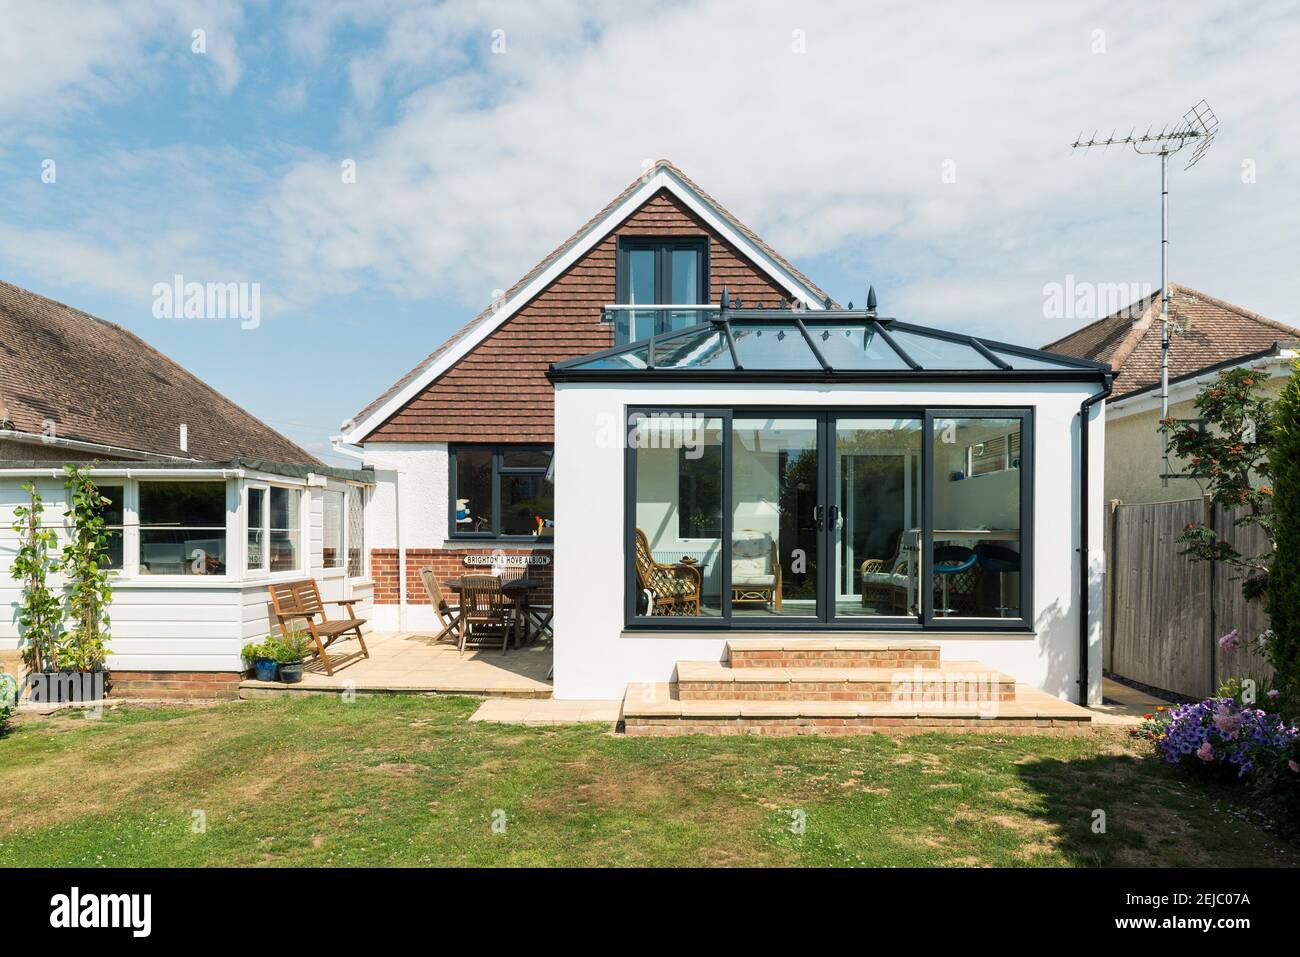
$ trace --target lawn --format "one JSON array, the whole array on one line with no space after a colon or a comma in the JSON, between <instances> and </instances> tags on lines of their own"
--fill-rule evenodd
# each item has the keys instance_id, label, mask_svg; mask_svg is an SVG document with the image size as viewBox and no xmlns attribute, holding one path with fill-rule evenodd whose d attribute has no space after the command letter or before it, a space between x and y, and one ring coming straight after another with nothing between
<instances>
[{"instance_id":1,"label":"lawn","mask_svg":"<svg viewBox=\"0 0 1300 957\"><path fill-rule=\"evenodd\" d=\"M909 866L1272 865L1297 863L1298 850L1242 819L1231 794L1188 782L1117 733L1064 738L940 735L843 738L615 738L603 727L529 728L467 723L474 699L395 697L240 702L200 709L123 708L98 719L25 717L0 743L0 865L890 865ZM1094 833L1095 811L1105 813L1105 833Z\"/></svg>"}]
</instances>

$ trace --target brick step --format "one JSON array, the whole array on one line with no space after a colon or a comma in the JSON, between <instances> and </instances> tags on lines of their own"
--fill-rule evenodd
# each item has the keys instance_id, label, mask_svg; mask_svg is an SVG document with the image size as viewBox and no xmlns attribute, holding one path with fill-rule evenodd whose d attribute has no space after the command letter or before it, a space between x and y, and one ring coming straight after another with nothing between
<instances>
[{"instance_id":1,"label":"brick step","mask_svg":"<svg viewBox=\"0 0 1300 957\"><path fill-rule=\"evenodd\" d=\"M916 662L901 668L853 667L752 667L732 668L718 662L678 661L676 690L682 701L721 700L780 701L946 702L950 703L1000 701L1009 702L1015 698L1015 681L1011 676L992 670L977 662L949 662L937 667L922 667Z\"/></svg>"},{"instance_id":2,"label":"brick step","mask_svg":"<svg viewBox=\"0 0 1300 957\"><path fill-rule=\"evenodd\" d=\"M624 697L621 719L625 735L632 736L659 736L689 734L783 736L804 735L853 735L869 733L974 732L1060 735L1086 732L1091 726L1091 714L1085 709L1023 685L1017 686L1014 701L964 705L935 704L921 705L886 702L790 700L772 701L723 700L682 700L676 683L631 683Z\"/></svg>"},{"instance_id":3,"label":"brick step","mask_svg":"<svg viewBox=\"0 0 1300 957\"><path fill-rule=\"evenodd\" d=\"M925 668L936 667L940 664L940 647L932 642L912 639L779 637L774 638L730 639L727 643L728 662L735 668L859 667L898 668L918 666Z\"/></svg>"}]
</instances>

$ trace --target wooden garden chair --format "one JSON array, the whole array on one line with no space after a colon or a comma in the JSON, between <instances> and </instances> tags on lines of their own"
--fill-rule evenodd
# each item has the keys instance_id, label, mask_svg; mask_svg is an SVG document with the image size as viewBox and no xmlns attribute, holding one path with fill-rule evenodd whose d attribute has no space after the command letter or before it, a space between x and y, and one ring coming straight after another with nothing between
<instances>
[{"instance_id":1,"label":"wooden garden chair","mask_svg":"<svg viewBox=\"0 0 1300 957\"><path fill-rule=\"evenodd\" d=\"M419 568L419 575L432 605L440 630L434 639L435 643L447 638L459 643L460 606L448 603L444 596L437 578L432 567Z\"/></svg>"},{"instance_id":2,"label":"wooden garden chair","mask_svg":"<svg viewBox=\"0 0 1300 957\"><path fill-rule=\"evenodd\" d=\"M328 675L333 676L333 668L325 649L339 638L350 633L358 640L364 657L370 657L360 629L365 620L357 618L354 608L356 599L336 600L323 603L315 579L307 579L268 585L272 611L283 637L287 637L291 631L299 629L293 623L303 621ZM343 606L347 618L330 620L324 609L327 604Z\"/></svg>"},{"instance_id":3,"label":"wooden garden chair","mask_svg":"<svg viewBox=\"0 0 1300 957\"><path fill-rule=\"evenodd\" d=\"M702 575L699 567L685 564L668 564L655 561L645 534L640 528L635 530L636 542L636 567L638 590L650 592L651 598L650 615L678 614L698 616L700 612L700 599L702 583Z\"/></svg>"},{"instance_id":4,"label":"wooden garden chair","mask_svg":"<svg viewBox=\"0 0 1300 957\"><path fill-rule=\"evenodd\" d=\"M512 631L511 620L515 602L502 591L500 578L490 575L463 576L460 580L460 619L459 648L462 653L467 645L481 645L491 643L500 638L503 656L507 651Z\"/></svg>"}]
</instances>

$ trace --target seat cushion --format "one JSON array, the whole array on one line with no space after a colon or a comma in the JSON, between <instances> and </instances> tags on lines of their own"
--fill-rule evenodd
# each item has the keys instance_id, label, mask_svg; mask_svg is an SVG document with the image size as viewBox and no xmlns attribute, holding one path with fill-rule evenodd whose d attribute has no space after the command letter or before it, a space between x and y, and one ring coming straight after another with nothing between
<instances>
[{"instance_id":1,"label":"seat cushion","mask_svg":"<svg viewBox=\"0 0 1300 957\"><path fill-rule=\"evenodd\" d=\"M776 580L775 575L769 574L737 574L733 566L732 582L733 586L759 586L770 587L775 585Z\"/></svg>"},{"instance_id":2,"label":"seat cushion","mask_svg":"<svg viewBox=\"0 0 1300 957\"><path fill-rule=\"evenodd\" d=\"M897 574L881 572L874 572L872 573L865 573L861 577L864 584L883 585L888 585L902 588L906 588L908 583L908 576L901 574Z\"/></svg>"}]
</instances>

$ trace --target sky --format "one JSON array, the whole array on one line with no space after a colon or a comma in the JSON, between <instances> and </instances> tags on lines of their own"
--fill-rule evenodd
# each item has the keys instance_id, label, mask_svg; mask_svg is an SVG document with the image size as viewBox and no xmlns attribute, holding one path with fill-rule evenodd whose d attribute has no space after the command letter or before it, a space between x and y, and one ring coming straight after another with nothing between
<instances>
[{"instance_id":1,"label":"sky","mask_svg":"<svg viewBox=\"0 0 1300 957\"><path fill-rule=\"evenodd\" d=\"M1190 148L1170 160L1171 279L1283 321L1300 326L1300 4L1293 3L789 2L409 2L405 0L0 2L0 278L123 325L313 453L331 459L328 437L638 176L646 161L666 157L843 304L876 287L881 314L1038 347L1100 316L1050 290L1120 284L1137 292L1160 284L1160 162L1123 147L1074 151L1074 140L1173 124L1204 98L1222 125L1199 164L1184 171ZM258 293L257 321L191 317L159 305L158 286L244 282Z\"/></svg>"}]
</instances>

